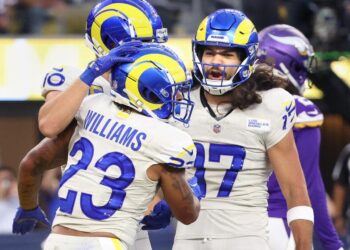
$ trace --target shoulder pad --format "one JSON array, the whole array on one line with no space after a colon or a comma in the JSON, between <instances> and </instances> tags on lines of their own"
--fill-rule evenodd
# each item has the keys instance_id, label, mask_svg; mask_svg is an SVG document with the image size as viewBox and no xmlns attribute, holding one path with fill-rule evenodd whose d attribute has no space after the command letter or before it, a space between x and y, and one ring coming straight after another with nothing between
<instances>
[{"instance_id":1,"label":"shoulder pad","mask_svg":"<svg viewBox=\"0 0 350 250\"><path fill-rule=\"evenodd\" d=\"M296 105L296 111L297 117L296 122L294 126L295 128L314 127L318 127L322 125L324 119L323 115L319 109L313 102L306 98L300 96L294 95L294 97Z\"/></svg>"}]
</instances>

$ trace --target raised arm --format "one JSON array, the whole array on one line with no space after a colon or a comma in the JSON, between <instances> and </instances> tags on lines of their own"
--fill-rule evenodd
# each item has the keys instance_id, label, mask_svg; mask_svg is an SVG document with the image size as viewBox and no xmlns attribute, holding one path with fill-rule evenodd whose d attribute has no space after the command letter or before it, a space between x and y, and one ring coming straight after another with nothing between
<instances>
[{"instance_id":1,"label":"raised arm","mask_svg":"<svg viewBox=\"0 0 350 250\"><path fill-rule=\"evenodd\" d=\"M137 47L141 46L141 41L134 41L132 42L126 43L116 48L112 49L108 55L99 58L89 64L85 71L81 74L79 78L74 81L73 84L60 94L48 101L40 108L38 120L39 120L39 130L47 137L53 138L65 129L73 119L89 89L95 79L111 69L115 64L131 62L134 60L130 56L138 51Z\"/></svg>"},{"instance_id":2,"label":"raised arm","mask_svg":"<svg viewBox=\"0 0 350 250\"><path fill-rule=\"evenodd\" d=\"M312 208L311 208L305 181L298 155L292 131L291 129L286 136L280 141L269 149L268 150L268 155L274 170L283 194L286 200L288 208L287 218L295 240L296 246L298 250L307 249L312 249L313 216Z\"/></svg>"}]
</instances>

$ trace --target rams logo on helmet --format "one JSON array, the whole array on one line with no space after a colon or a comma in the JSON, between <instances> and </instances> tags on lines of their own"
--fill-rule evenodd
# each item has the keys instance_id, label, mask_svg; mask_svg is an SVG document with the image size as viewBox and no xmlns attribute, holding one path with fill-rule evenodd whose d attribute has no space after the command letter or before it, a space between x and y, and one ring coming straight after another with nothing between
<instances>
[{"instance_id":1,"label":"rams logo on helmet","mask_svg":"<svg viewBox=\"0 0 350 250\"><path fill-rule=\"evenodd\" d=\"M122 43L134 39L138 39L144 41L164 42L167 41L167 29L163 27L161 19L153 7L149 3L144 0L106 0L96 5L91 11L87 19L85 36L87 43L94 51L99 56L107 54L112 48L118 46Z\"/></svg>"},{"instance_id":2,"label":"rams logo on helmet","mask_svg":"<svg viewBox=\"0 0 350 250\"><path fill-rule=\"evenodd\" d=\"M158 44L143 44L139 52L132 56L136 60L132 63L118 65L112 71L112 95L116 97L114 101L128 106L146 115L162 119L167 119L171 116L175 119L188 124L193 108L193 103L190 99L190 91L192 80L181 59L172 51L166 47Z\"/></svg>"}]
</instances>

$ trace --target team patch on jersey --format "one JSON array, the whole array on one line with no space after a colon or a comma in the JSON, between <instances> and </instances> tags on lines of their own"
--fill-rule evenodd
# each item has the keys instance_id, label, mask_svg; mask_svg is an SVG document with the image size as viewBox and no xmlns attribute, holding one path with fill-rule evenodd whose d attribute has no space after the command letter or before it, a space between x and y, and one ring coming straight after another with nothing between
<instances>
[{"instance_id":1,"label":"team patch on jersey","mask_svg":"<svg viewBox=\"0 0 350 250\"><path fill-rule=\"evenodd\" d=\"M247 121L247 128L250 129L264 131L270 131L271 127L270 121L268 120L253 118L248 118Z\"/></svg>"}]
</instances>

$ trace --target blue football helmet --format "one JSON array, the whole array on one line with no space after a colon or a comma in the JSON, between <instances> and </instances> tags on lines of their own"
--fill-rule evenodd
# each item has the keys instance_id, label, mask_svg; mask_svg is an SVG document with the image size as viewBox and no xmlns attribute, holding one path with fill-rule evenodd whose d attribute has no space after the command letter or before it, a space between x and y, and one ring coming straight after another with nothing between
<instances>
[{"instance_id":1,"label":"blue football helmet","mask_svg":"<svg viewBox=\"0 0 350 250\"><path fill-rule=\"evenodd\" d=\"M113 48L120 45L121 43L136 39L147 42L166 42L168 38L167 29L163 27L161 19L154 8L145 0L106 0L99 3L91 10L87 19L85 38L88 45L99 56L105 55Z\"/></svg>"},{"instance_id":2,"label":"blue football helmet","mask_svg":"<svg viewBox=\"0 0 350 250\"><path fill-rule=\"evenodd\" d=\"M234 88L249 79L254 70L254 67L258 45L258 35L253 23L241 12L233 9L221 9L211 14L203 20L199 26L195 37L192 42L193 63L194 69L194 76L209 93L216 95L221 95ZM240 65L228 64L208 64L202 63L203 49L208 46L213 46L238 49L242 54ZM206 77L205 66L214 66L223 68L221 80L213 80ZM231 67L233 67L237 69L235 74L228 80L225 79L225 70Z\"/></svg>"},{"instance_id":3,"label":"blue football helmet","mask_svg":"<svg viewBox=\"0 0 350 250\"><path fill-rule=\"evenodd\" d=\"M191 75L187 70L182 60L171 50L163 45L158 44L144 43L139 52L132 56L135 60L133 63L121 64L112 69L112 74L111 93L115 98L115 102L128 106L148 116L160 119L167 119L171 117L186 124L188 123L193 109L193 103L190 98L190 90L192 83Z\"/></svg>"},{"instance_id":4,"label":"blue football helmet","mask_svg":"<svg viewBox=\"0 0 350 250\"><path fill-rule=\"evenodd\" d=\"M288 78L293 85L299 90L301 95L304 91L304 83L307 78L308 72L311 72L315 62L315 54L312 46L307 38L298 30L290 25L281 24L277 24L265 28L258 33L260 42L258 53L259 62L263 62L272 66L276 69L278 73L281 73Z\"/></svg>"}]
</instances>

